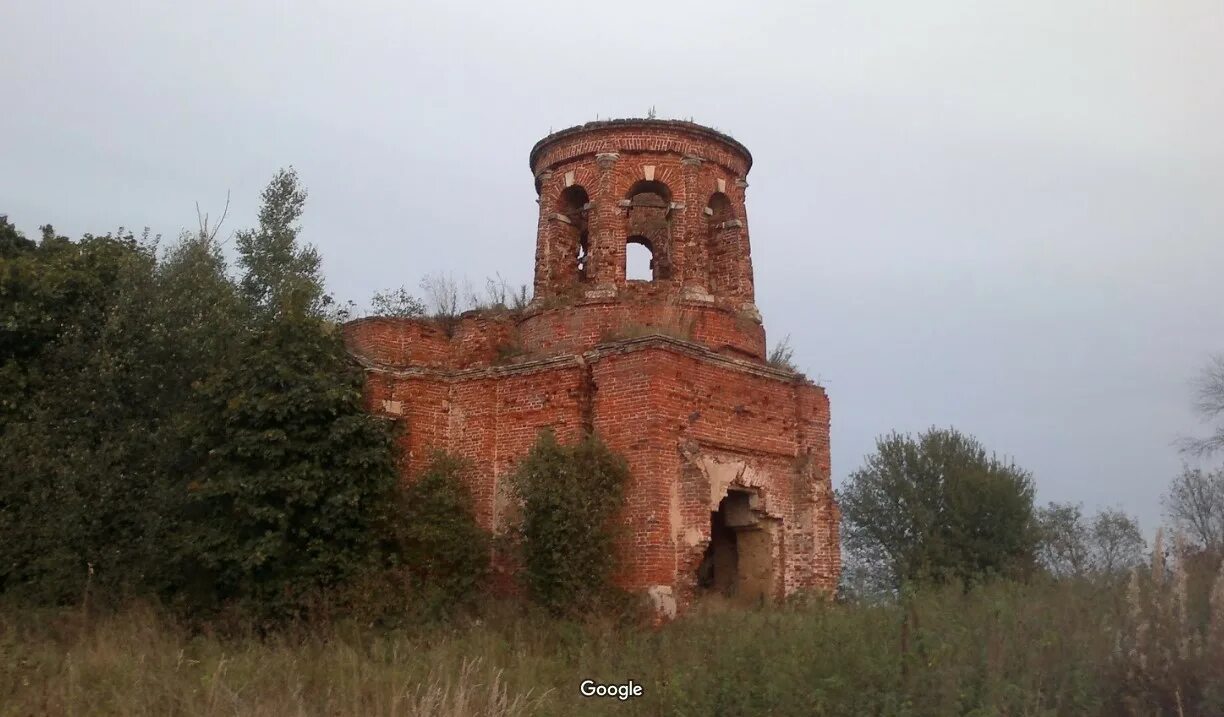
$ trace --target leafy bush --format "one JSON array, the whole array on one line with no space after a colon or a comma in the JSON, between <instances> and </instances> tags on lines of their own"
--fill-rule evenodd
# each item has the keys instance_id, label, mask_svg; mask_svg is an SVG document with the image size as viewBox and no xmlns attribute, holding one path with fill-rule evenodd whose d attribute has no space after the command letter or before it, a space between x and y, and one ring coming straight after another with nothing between
<instances>
[{"instance_id":1,"label":"leafy bush","mask_svg":"<svg viewBox=\"0 0 1224 717\"><path fill-rule=\"evenodd\" d=\"M200 422L195 444L202 461L188 489L191 496L182 546L196 601L254 600L256 609L276 611L293 606L313 589L337 584L349 576L378 565L380 535L390 511L397 478L388 427L364 410L361 399L362 371L349 360L337 332L312 315L287 312L257 327L233 364L210 377L200 388Z\"/></svg>"},{"instance_id":2,"label":"leafy bush","mask_svg":"<svg viewBox=\"0 0 1224 717\"><path fill-rule=\"evenodd\" d=\"M522 561L522 577L533 599L554 613L582 612L610 595L609 579L614 566L614 518L623 504L625 485L629 476L627 464L593 434L571 446L560 445L551 431L545 430L511 477L512 487L522 506L521 523L516 530Z\"/></svg>"},{"instance_id":3,"label":"leafy bush","mask_svg":"<svg viewBox=\"0 0 1224 717\"><path fill-rule=\"evenodd\" d=\"M406 288L401 286L397 289L376 292L371 299L371 313L376 316L407 318L423 317L426 313L426 306L422 301L408 292Z\"/></svg>"},{"instance_id":4,"label":"leafy bush","mask_svg":"<svg viewBox=\"0 0 1224 717\"><path fill-rule=\"evenodd\" d=\"M425 470L403 493L399 518L402 558L421 599L431 611L445 613L454 608L471 604L488 577L491 549L489 535L477 524L471 494L461 478L466 466L462 460L437 452Z\"/></svg>"}]
</instances>

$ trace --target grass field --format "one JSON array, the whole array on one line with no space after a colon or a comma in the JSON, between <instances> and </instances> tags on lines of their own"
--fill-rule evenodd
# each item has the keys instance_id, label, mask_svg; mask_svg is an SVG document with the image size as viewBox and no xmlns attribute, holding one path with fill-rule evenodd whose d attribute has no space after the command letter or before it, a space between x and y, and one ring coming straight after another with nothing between
<instances>
[{"instance_id":1,"label":"grass field","mask_svg":"<svg viewBox=\"0 0 1224 717\"><path fill-rule=\"evenodd\" d=\"M1001 583L970 591L933 590L892 605L797 604L754 611L709 610L658 629L544 619L503 608L451 624L391 630L342 622L297 627L267 638L189 630L155 609L135 607L102 617L74 610L52 612L6 611L0 619L0 715L648 715L954 715L1178 714L1209 714L1224 703L1220 669L1200 644L1198 654L1156 614L1143 626L1148 642L1135 643L1133 619L1143 619L1124 589L1071 583L1031 585ZM633 680L644 688L641 696L625 700L581 696L578 685L587 678L606 684Z\"/></svg>"}]
</instances>

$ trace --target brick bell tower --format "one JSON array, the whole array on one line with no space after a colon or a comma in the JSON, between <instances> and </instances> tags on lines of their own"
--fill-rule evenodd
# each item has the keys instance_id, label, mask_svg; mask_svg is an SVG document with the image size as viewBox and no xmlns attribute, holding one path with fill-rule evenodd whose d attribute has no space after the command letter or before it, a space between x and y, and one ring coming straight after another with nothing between
<instances>
[{"instance_id":1,"label":"brick bell tower","mask_svg":"<svg viewBox=\"0 0 1224 717\"><path fill-rule=\"evenodd\" d=\"M577 303L576 309L608 332L625 323L682 332L690 325L696 339L717 349L748 357L764 358L765 340L755 303L745 204L746 176L753 160L746 147L728 136L694 123L662 120L617 120L587 124L555 133L538 142L529 154L541 212L537 234L534 294L536 304ZM651 255L650 281L626 279L627 254L633 245L644 248ZM589 302L600 307L592 311L581 308Z\"/></svg>"},{"instance_id":2,"label":"brick bell tower","mask_svg":"<svg viewBox=\"0 0 1224 717\"><path fill-rule=\"evenodd\" d=\"M620 530L618 585L648 594L661 617L670 617L707 595L749 604L805 590L835 590L839 574L838 512L831 491L829 461L829 403L824 390L801 375L766 363L764 329L755 302L745 199L751 156L744 146L727 135L691 122L634 119L594 122L553 133L533 146L529 158L539 201L533 299L524 311L474 310L448 326L428 319L369 317L345 325L348 348L366 368L369 409L401 423L407 482L436 448L467 457L479 521L496 532L515 516L506 478L545 427L567 441L593 430L627 459L632 475ZM627 279L627 254L631 247L650 253L650 278ZM502 586L514 585L512 569L502 565Z\"/></svg>"}]
</instances>

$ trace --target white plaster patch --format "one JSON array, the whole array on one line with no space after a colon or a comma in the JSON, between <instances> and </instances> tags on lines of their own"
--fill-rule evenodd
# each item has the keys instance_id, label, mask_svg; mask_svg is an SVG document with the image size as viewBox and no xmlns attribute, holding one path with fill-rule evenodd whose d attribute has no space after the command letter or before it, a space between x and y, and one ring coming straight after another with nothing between
<instances>
[{"instance_id":1,"label":"white plaster patch","mask_svg":"<svg viewBox=\"0 0 1224 717\"><path fill-rule=\"evenodd\" d=\"M712 456L698 453L697 455L690 455L689 460L701 470L707 479L709 487L709 510L716 513L723 498L725 498L731 486L762 489L751 496L751 506L754 510L759 509L774 517L767 508L767 497L763 489L768 487L768 477L757 468L741 460L728 460L724 462Z\"/></svg>"},{"instance_id":2,"label":"white plaster patch","mask_svg":"<svg viewBox=\"0 0 1224 717\"><path fill-rule=\"evenodd\" d=\"M683 535L682 542L689 547L695 547L699 545L703 542L703 534L698 528L690 527L685 530Z\"/></svg>"},{"instance_id":3,"label":"white plaster patch","mask_svg":"<svg viewBox=\"0 0 1224 717\"><path fill-rule=\"evenodd\" d=\"M674 619L677 613L676 602L671 587L664 585L655 585L648 588L647 593L651 600L653 608L657 614L668 619Z\"/></svg>"},{"instance_id":4,"label":"white plaster patch","mask_svg":"<svg viewBox=\"0 0 1224 717\"><path fill-rule=\"evenodd\" d=\"M384 413L399 415L403 415L403 405L401 401L387 400L383 400L382 405Z\"/></svg>"}]
</instances>

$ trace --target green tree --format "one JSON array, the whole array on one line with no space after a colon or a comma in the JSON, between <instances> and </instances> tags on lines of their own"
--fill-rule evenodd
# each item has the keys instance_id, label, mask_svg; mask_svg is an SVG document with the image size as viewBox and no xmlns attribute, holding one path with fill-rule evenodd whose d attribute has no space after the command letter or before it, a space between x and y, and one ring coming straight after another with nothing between
<instances>
[{"instance_id":1,"label":"green tree","mask_svg":"<svg viewBox=\"0 0 1224 717\"><path fill-rule=\"evenodd\" d=\"M305 196L291 170L278 173L264 192L259 229L239 234L240 265L244 271L240 284L248 319L239 343L198 387L198 412L192 432L196 467L190 487L189 524L182 543L186 574L192 576L191 595L206 601L244 600L278 615L295 610L310 591L331 586L379 563L394 504L396 474L389 427L363 409L364 374L346 353L339 328L321 313L327 303L314 251L296 246L297 226Z\"/></svg>"},{"instance_id":2,"label":"green tree","mask_svg":"<svg viewBox=\"0 0 1224 717\"><path fill-rule=\"evenodd\" d=\"M0 215L0 258L10 258L32 250L36 247L35 243L27 238L12 224L8 220L7 215Z\"/></svg>"},{"instance_id":3,"label":"green tree","mask_svg":"<svg viewBox=\"0 0 1224 717\"><path fill-rule=\"evenodd\" d=\"M314 246L299 244L300 227L297 223L302 215L307 194L294 169L290 167L278 171L262 193L258 228L237 232L236 241L244 274L241 280L242 291L253 307L273 311L286 309L290 303L302 311L317 312L332 301L324 292L322 279L319 273L321 260Z\"/></svg>"},{"instance_id":4,"label":"green tree","mask_svg":"<svg viewBox=\"0 0 1224 717\"><path fill-rule=\"evenodd\" d=\"M589 608L611 593L609 580L614 566L614 520L623 504L625 486L629 476L627 464L597 437L592 435L571 446L560 445L551 431L545 430L512 476L512 486L522 506L521 523L518 530L523 566L522 575L534 600L555 613L576 612Z\"/></svg>"},{"instance_id":5,"label":"green tree","mask_svg":"<svg viewBox=\"0 0 1224 717\"><path fill-rule=\"evenodd\" d=\"M838 495L843 517L844 541L855 562L869 572L874 583L892 590L909 581L929 579L973 580L983 575L1016 573L1033 565L1036 537L1033 501L1034 489L1029 473L991 455L974 439L951 429L931 429L915 438L894 433L878 439L876 452L867 458L865 465L851 474Z\"/></svg>"},{"instance_id":6,"label":"green tree","mask_svg":"<svg viewBox=\"0 0 1224 717\"><path fill-rule=\"evenodd\" d=\"M160 251L157 239L122 232L70 241L46 226L38 243L26 240L7 220L0 221L0 585L0 592L38 602L76 602L88 589L97 595L157 594L182 599L190 606L244 598L257 607L289 607L307 591L335 584L382 557L391 546L395 471L389 428L362 410L363 373L346 354L338 327L328 319L316 252L297 246L297 224L305 197L292 171L282 171L265 190L259 228L239 234L241 280L231 279L219 246L205 227Z\"/></svg>"}]
</instances>

